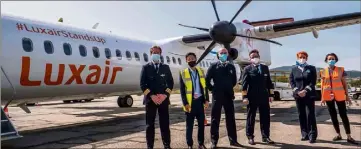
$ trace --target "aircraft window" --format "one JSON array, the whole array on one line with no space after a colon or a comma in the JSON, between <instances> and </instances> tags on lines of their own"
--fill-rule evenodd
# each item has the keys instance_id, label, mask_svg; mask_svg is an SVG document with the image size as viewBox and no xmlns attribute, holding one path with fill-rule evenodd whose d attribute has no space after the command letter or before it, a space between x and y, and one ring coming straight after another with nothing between
<instances>
[{"instance_id":1,"label":"aircraft window","mask_svg":"<svg viewBox=\"0 0 361 149\"><path fill-rule=\"evenodd\" d=\"M206 62L206 66L209 67L209 64L207 60Z\"/></svg>"},{"instance_id":2,"label":"aircraft window","mask_svg":"<svg viewBox=\"0 0 361 149\"><path fill-rule=\"evenodd\" d=\"M22 44L24 51L28 52L32 52L33 50L33 45L31 39L27 38L23 38L22 40Z\"/></svg>"},{"instance_id":3,"label":"aircraft window","mask_svg":"<svg viewBox=\"0 0 361 149\"><path fill-rule=\"evenodd\" d=\"M109 48L105 48L105 55L107 59L110 59L111 57L111 52Z\"/></svg>"},{"instance_id":4,"label":"aircraft window","mask_svg":"<svg viewBox=\"0 0 361 149\"><path fill-rule=\"evenodd\" d=\"M131 54L129 51L126 51L126 56L128 60L131 60L132 59Z\"/></svg>"},{"instance_id":5,"label":"aircraft window","mask_svg":"<svg viewBox=\"0 0 361 149\"><path fill-rule=\"evenodd\" d=\"M205 67L204 61L201 62L202 67Z\"/></svg>"},{"instance_id":6,"label":"aircraft window","mask_svg":"<svg viewBox=\"0 0 361 149\"><path fill-rule=\"evenodd\" d=\"M161 63L164 63L164 57L162 56L160 56Z\"/></svg>"},{"instance_id":7,"label":"aircraft window","mask_svg":"<svg viewBox=\"0 0 361 149\"><path fill-rule=\"evenodd\" d=\"M116 57L120 58L121 60L122 56L121 51L118 49L116 49Z\"/></svg>"},{"instance_id":8,"label":"aircraft window","mask_svg":"<svg viewBox=\"0 0 361 149\"><path fill-rule=\"evenodd\" d=\"M174 64L176 64L176 60L173 56L172 59L172 60Z\"/></svg>"},{"instance_id":9,"label":"aircraft window","mask_svg":"<svg viewBox=\"0 0 361 149\"><path fill-rule=\"evenodd\" d=\"M170 64L170 60L169 56L166 56L167 63Z\"/></svg>"},{"instance_id":10,"label":"aircraft window","mask_svg":"<svg viewBox=\"0 0 361 149\"><path fill-rule=\"evenodd\" d=\"M68 43L64 43L63 45L64 53L67 55L71 55L72 53L71 45Z\"/></svg>"},{"instance_id":11,"label":"aircraft window","mask_svg":"<svg viewBox=\"0 0 361 149\"><path fill-rule=\"evenodd\" d=\"M79 47L79 51L80 55L84 57L88 55L87 54L86 47L84 45L80 45Z\"/></svg>"},{"instance_id":12,"label":"aircraft window","mask_svg":"<svg viewBox=\"0 0 361 149\"><path fill-rule=\"evenodd\" d=\"M178 62L180 66L182 63L181 64L181 60L182 59L178 58Z\"/></svg>"},{"instance_id":13,"label":"aircraft window","mask_svg":"<svg viewBox=\"0 0 361 149\"><path fill-rule=\"evenodd\" d=\"M93 54L95 58L99 58L100 55L99 50L97 47L93 47L92 50L93 50Z\"/></svg>"},{"instance_id":14,"label":"aircraft window","mask_svg":"<svg viewBox=\"0 0 361 149\"><path fill-rule=\"evenodd\" d=\"M148 62L149 58L148 60L148 55L145 53L143 53L143 57L145 62Z\"/></svg>"},{"instance_id":15,"label":"aircraft window","mask_svg":"<svg viewBox=\"0 0 361 149\"><path fill-rule=\"evenodd\" d=\"M134 52L134 54L136 61L140 61L140 57L138 53L136 52Z\"/></svg>"},{"instance_id":16,"label":"aircraft window","mask_svg":"<svg viewBox=\"0 0 361 149\"><path fill-rule=\"evenodd\" d=\"M53 45L51 41L47 40L45 41L44 42L44 48L46 53L49 54L53 54L54 52Z\"/></svg>"}]
</instances>

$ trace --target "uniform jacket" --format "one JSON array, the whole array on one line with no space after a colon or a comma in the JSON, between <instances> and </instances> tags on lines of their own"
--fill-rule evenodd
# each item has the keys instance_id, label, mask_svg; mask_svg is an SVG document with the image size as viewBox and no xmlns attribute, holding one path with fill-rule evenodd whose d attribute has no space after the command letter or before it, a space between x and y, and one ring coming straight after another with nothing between
<instances>
[{"instance_id":1,"label":"uniform jacket","mask_svg":"<svg viewBox=\"0 0 361 149\"><path fill-rule=\"evenodd\" d=\"M149 102L153 102L150 97L151 95L160 94L165 94L169 97L163 102L171 103L169 101L170 92L166 92L167 88L171 90L173 89L174 83L171 71L168 65L160 63L159 66L159 70L157 74L153 61L149 63L144 65L143 66L141 71L140 82L140 87L144 94L145 93L146 93L147 88L150 92L149 93L144 95L143 104L147 104Z\"/></svg>"},{"instance_id":2,"label":"uniform jacket","mask_svg":"<svg viewBox=\"0 0 361 149\"><path fill-rule=\"evenodd\" d=\"M268 97L273 97L273 91L274 87L270 77L269 69L268 66L262 64L258 64L261 66L258 67L253 64L252 64L245 67L242 73L241 82L243 98L248 98L249 102L252 103L268 103ZM259 71L259 67L261 71L260 73Z\"/></svg>"},{"instance_id":3,"label":"uniform jacket","mask_svg":"<svg viewBox=\"0 0 361 149\"><path fill-rule=\"evenodd\" d=\"M188 104L186 96L186 88L183 80L181 75L181 73L179 77L180 87L180 91L183 104L183 105L187 105ZM209 101L209 96L208 91L206 88L205 91L206 92L205 94L203 89L201 89L201 91L204 101L201 102L205 103L205 101ZM192 92L192 96L193 98L195 87L194 89L194 84L193 87ZM198 77L200 78L200 77L198 70L196 70L197 72ZM199 79L198 83L201 85L200 79Z\"/></svg>"},{"instance_id":4,"label":"uniform jacket","mask_svg":"<svg viewBox=\"0 0 361 149\"><path fill-rule=\"evenodd\" d=\"M315 84L316 86L317 74L316 69L314 66L310 65L305 65L303 72L298 66L294 66L289 76L289 81L290 85L294 92L293 93L294 98L297 98L295 99L301 98L298 94L298 92L304 90L304 88L307 92L305 97L303 98L314 98L316 97Z\"/></svg>"},{"instance_id":5,"label":"uniform jacket","mask_svg":"<svg viewBox=\"0 0 361 149\"><path fill-rule=\"evenodd\" d=\"M232 97L234 100L234 93L233 89L234 87L237 83L237 78L236 71L234 65L229 63L225 64L222 64L219 60L218 62L212 63L210 67L208 69L206 76L206 85L209 90L214 94L216 94L220 93L224 95L228 95ZM211 80L213 80L213 85L211 84Z\"/></svg>"}]
</instances>

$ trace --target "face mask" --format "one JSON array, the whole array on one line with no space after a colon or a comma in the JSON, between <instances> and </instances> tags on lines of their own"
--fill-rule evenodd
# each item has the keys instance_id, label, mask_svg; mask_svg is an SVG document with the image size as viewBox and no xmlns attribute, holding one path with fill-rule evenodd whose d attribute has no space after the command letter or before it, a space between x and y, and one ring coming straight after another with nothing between
<instances>
[{"instance_id":1,"label":"face mask","mask_svg":"<svg viewBox=\"0 0 361 149\"><path fill-rule=\"evenodd\" d=\"M336 62L335 60L329 60L328 63L330 66L334 66Z\"/></svg>"},{"instance_id":2,"label":"face mask","mask_svg":"<svg viewBox=\"0 0 361 149\"><path fill-rule=\"evenodd\" d=\"M259 62L259 58L254 58L250 60L252 61L251 62L255 64L258 64Z\"/></svg>"},{"instance_id":3,"label":"face mask","mask_svg":"<svg viewBox=\"0 0 361 149\"><path fill-rule=\"evenodd\" d=\"M189 61L188 64L191 68L192 67L196 66L196 61Z\"/></svg>"},{"instance_id":4,"label":"face mask","mask_svg":"<svg viewBox=\"0 0 361 149\"><path fill-rule=\"evenodd\" d=\"M222 54L219 56L219 60L223 62L227 61L227 54Z\"/></svg>"},{"instance_id":5,"label":"face mask","mask_svg":"<svg viewBox=\"0 0 361 149\"><path fill-rule=\"evenodd\" d=\"M152 54L151 57L154 62L159 62L160 58L160 55L158 54Z\"/></svg>"},{"instance_id":6,"label":"face mask","mask_svg":"<svg viewBox=\"0 0 361 149\"><path fill-rule=\"evenodd\" d=\"M306 59L300 59L297 61L301 64L304 64L306 61Z\"/></svg>"}]
</instances>

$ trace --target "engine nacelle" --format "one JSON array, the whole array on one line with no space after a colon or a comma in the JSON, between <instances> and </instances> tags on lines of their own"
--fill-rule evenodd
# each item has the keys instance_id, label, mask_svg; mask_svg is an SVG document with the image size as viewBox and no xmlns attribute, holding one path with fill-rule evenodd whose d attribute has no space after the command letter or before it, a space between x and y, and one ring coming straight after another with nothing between
<instances>
[{"instance_id":1,"label":"engine nacelle","mask_svg":"<svg viewBox=\"0 0 361 149\"><path fill-rule=\"evenodd\" d=\"M233 48L230 48L228 52L231 59L232 57L233 60L237 59L238 55L239 54L237 49Z\"/></svg>"}]
</instances>

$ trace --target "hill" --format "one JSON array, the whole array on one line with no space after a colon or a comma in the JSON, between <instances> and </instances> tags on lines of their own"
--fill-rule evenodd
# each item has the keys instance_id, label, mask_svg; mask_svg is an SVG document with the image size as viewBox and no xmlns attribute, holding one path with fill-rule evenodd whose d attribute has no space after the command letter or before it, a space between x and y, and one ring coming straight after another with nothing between
<instances>
[{"instance_id":1,"label":"hill","mask_svg":"<svg viewBox=\"0 0 361 149\"><path fill-rule=\"evenodd\" d=\"M346 74L347 72L349 78L354 78L361 77L361 71L352 70L350 71L346 71ZM291 71L291 70L293 66L282 66L280 67L272 68L271 71ZM323 69L321 68L316 68L318 72L320 69Z\"/></svg>"}]
</instances>

